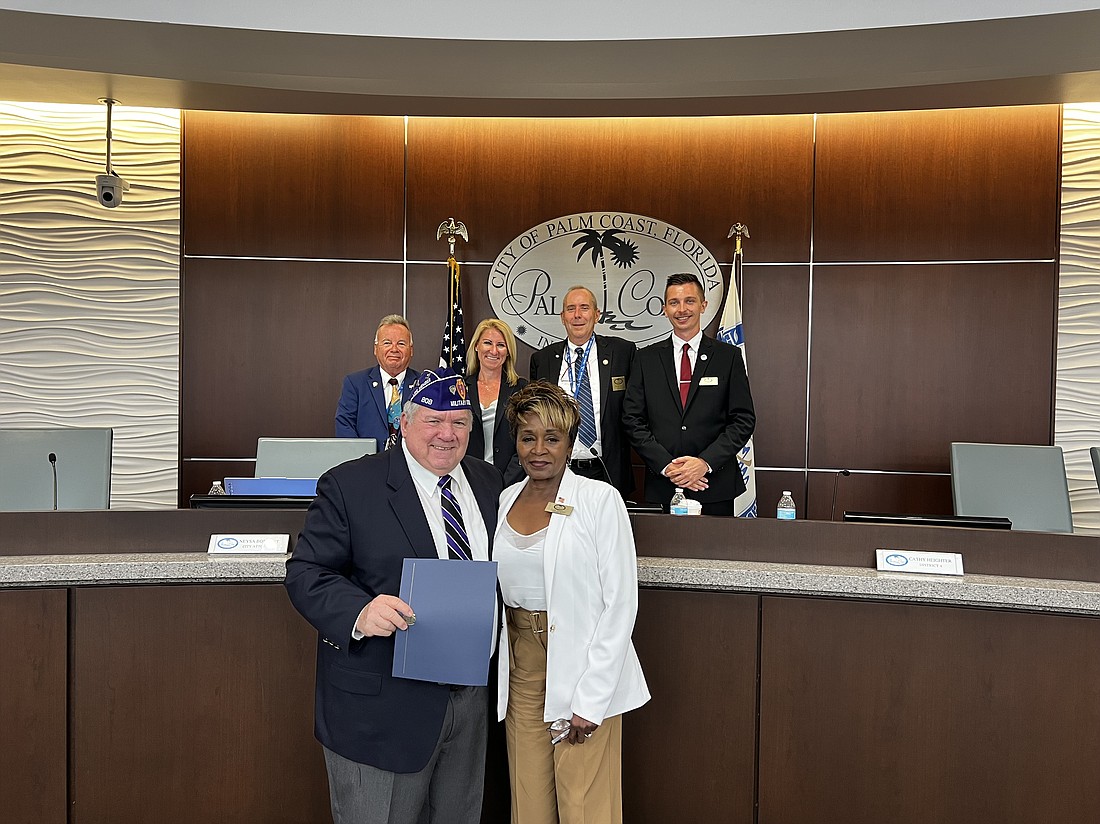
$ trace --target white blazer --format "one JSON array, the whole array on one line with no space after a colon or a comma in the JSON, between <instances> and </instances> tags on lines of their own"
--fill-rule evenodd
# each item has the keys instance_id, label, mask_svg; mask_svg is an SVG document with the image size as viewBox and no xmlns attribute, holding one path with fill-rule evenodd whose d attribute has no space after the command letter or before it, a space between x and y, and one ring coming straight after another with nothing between
<instances>
[{"instance_id":1,"label":"white blazer","mask_svg":"<svg viewBox=\"0 0 1100 824\"><path fill-rule=\"evenodd\" d=\"M545 540L543 563L547 607L547 675L544 720L548 722L575 714L595 724L645 704L651 698L631 638L638 605L637 565L634 539L627 512L618 491L608 484L578 476L566 469L557 494L563 503L575 507L570 515L552 514ZM499 645L498 718L503 719L507 710L510 671L508 629L505 621ZM505 489L500 496L497 534L525 484L527 479Z\"/></svg>"}]
</instances>

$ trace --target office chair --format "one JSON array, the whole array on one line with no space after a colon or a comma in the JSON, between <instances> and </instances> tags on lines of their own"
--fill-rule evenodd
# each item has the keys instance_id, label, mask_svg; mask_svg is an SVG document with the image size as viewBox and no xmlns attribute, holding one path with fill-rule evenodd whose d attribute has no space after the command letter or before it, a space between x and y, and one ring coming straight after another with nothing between
<instances>
[{"instance_id":1,"label":"office chair","mask_svg":"<svg viewBox=\"0 0 1100 824\"><path fill-rule=\"evenodd\" d=\"M257 447L255 477L302 478L315 479L338 464L377 452L377 441L372 438L357 439L345 438L264 438L258 438Z\"/></svg>"},{"instance_id":2,"label":"office chair","mask_svg":"<svg viewBox=\"0 0 1100 824\"><path fill-rule=\"evenodd\" d=\"M83 510L109 509L113 431L109 428L44 428L40 429L0 429L0 511Z\"/></svg>"},{"instance_id":3,"label":"office chair","mask_svg":"<svg viewBox=\"0 0 1100 824\"><path fill-rule=\"evenodd\" d=\"M1042 446L966 443L951 443L951 472L954 507L956 515L1008 517L1014 530L1072 533L1073 525L1063 453L1059 446Z\"/></svg>"}]
</instances>

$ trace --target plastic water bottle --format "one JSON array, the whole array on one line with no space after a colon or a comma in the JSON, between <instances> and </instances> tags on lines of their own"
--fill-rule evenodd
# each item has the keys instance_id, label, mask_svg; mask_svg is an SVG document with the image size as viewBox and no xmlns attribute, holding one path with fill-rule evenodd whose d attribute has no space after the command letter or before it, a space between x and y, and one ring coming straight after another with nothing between
<instances>
[{"instance_id":1,"label":"plastic water bottle","mask_svg":"<svg viewBox=\"0 0 1100 824\"><path fill-rule=\"evenodd\" d=\"M682 488L676 488L673 496L670 502L670 514L675 515L685 515L689 514L685 501L686 501Z\"/></svg>"},{"instance_id":2,"label":"plastic water bottle","mask_svg":"<svg viewBox=\"0 0 1100 824\"><path fill-rule=\"evenodd\" d=\"M777 508L777 519L782 520L796 520L796 506L790 491L783 491L781 498L779 500Z\"/></svg>"},{"instance_id":3,"label":"plastic water bottle","mask_svg":"<svg viewBox=\"0 0 1100 824\"><path fill-rule=\"evenodd\" d=\"M227 494L222 485L222 481L214 481L207 495L225 495Z\"/></svg>"}]
</instances>

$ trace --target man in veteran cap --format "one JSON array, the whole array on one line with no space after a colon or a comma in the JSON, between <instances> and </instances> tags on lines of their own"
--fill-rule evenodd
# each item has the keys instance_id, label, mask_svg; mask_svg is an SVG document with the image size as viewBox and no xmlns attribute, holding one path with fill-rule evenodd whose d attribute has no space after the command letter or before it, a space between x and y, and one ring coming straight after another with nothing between
<instances>
[{"instance_id":1,"label":"man in veteran cap","mask_svg":"<svg viewBox=\"0 0 1100 824\"><path fill-rule=\"evenodd\" d=\"M339 465L322 476L288 567L285 584L294 605L318 631L315 732L324 750L335 824L417 824L421 822L475 824L481 817L489 689L392 678L395 633L407 630L411 607L398 598L403 558L418 557L488 560L503 478L491 464L465 456L471 422L471 402L464 380L449 369L422 372L401 413L399 447Z\"/></svg>"}]
</instances>

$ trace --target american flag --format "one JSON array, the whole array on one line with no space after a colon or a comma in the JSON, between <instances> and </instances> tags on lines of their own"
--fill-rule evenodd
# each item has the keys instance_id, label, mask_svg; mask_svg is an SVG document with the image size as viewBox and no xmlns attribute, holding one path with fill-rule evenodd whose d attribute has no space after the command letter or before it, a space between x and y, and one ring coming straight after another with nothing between
<instances>
[{"instance_id":1,"label":"american flag","mask_svg":"<svg viewBox=\"0 0 1100 824\"><path fill-rule=\"evenodd\" d=\"M443 332L439 367L449 367L462 376L466 373L466 346L463 325L463 315L461 293L460 268L459 264L452 255L447 262L449 277L448 310Z\"/></svg>"}]
</instances>

